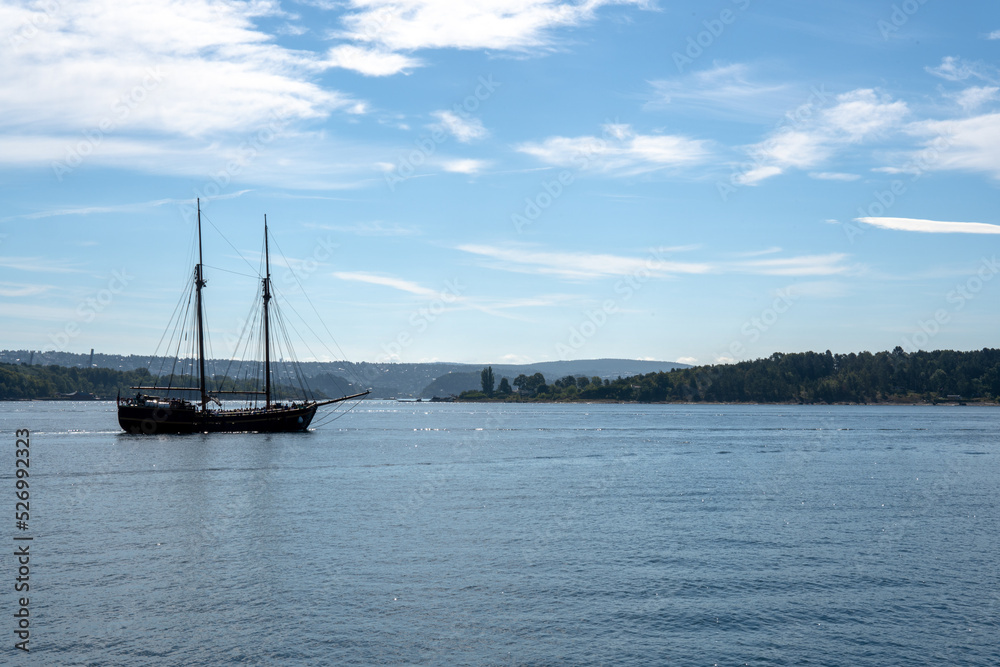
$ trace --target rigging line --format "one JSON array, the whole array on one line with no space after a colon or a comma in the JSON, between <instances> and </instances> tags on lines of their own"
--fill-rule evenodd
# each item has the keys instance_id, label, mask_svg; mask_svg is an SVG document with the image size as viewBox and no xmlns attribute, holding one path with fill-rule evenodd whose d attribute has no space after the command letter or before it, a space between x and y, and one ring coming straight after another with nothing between
<instances>
[{"instance_id":1,"label":"rigging line","mask_svg":"<svg viewBox=\"0 0 1000 667\"><path fill-rule=\"evenodd\" d=\"M151 371L152 364L160 353L160 348L165 338L167 342L163 351L164 356L159 359L160 364L158 370L158 375L162 375L165 363L170 359L170 349L173 345L173 336L178 335L178 327L181 321L182 315L186 315L188 309L190 305L191 291L192 282L186 283L186 289L181 290L176 306L168 321L157 347L153 358L151 358L148 366ZM187 298L187 304L184 303Z\"/></svg>"},{"instance_id":2,"label":"rigging line","mask_svg":"<svg viewBox=\"0 0 1000 667\"><path fill-rule=\"evenodd\" d=\"M321 421L315 428L319 428L327 425L341 418L358 406L365 398L361 398L351 405L346 407L346 409L339 411L334 411L325 421Z\"/></svg>"},{"instance_id":3,"label":"rigging line","mask_svg":"<svg viewBox=\"0 0 1000 667\"><path fill-rule=\"evenodd\" d=\"M243 273L209 265L203 264L204 268L209 268L214 270L221 271L248 278L259 279L261 276Z\"/></svg>"},{"instance_id":4,"label":"rigging line","mask_svg":"<svg viewBox=\"0 0 1000 667\"><path fill-rule=\"evenodd\" d=\"M175 348L174 356L170 371L170 375L168 381L168 387L172 387L174 374L179 357L179 352L184 338L183 333L187 325L187 318L190 313L191 307L191 298L193 290L189 288L187 303L183 311L183 317L175 326L174 332L178 337L177 344ZM162 364L161 366L161 376L162 374Z\"/></svg>"},{"instance_id":5,"label":"rigging line","mask_svg":"<svg viewBox=\"0 0 1000 667\"><path fill-rule=\"evenodd\" d=\"M154 359L160 353L160 348L170 329L170 325L178 315L179 310L184 300L185 294L182 290L173 311L170 317L159 342L155 349L154 353L147 364L147 371L149 371ZM161 362L161 371L162 369L162 360Z\"/></svg>"},{"instance_id":6,"label":"rigging line","mask_svg":"<svg viewBox=\"0 0 1000 667\"><path fill-rule=\"evenodd\" d=\"M291 373L297 376L298 372L298 364L284 318L280 309L275 302L272 314L272 319L279 335L275 342L280 346L283 341L285 347L280 351L280 355L282 371L288 376L290 367Z\"/></svg>"},{"instance_id":7,"label":"rigging line","mask_svg":"<svg viewBox=\"0 0 1000 667\"><path fill-rule=\"evenodd\" d=\"M219 229L203 211L202 213L202 218L207 221L226 242L237 254L250 268L253 272L255 269L250 263Z\"/></svg>"},{"instance_id":8,"label":"rigging line","mask_svg":"<svg viewBox=\"0 0 1000 667\"><path fill-rule=\"evenodd\" d=\"M291 273L307 301L320 321L329 337L337 348L340 355L340 359L347 361L347 357L340 347L332 333L329 329L316 308L313 304L297 275L295 271L292 271ZM350 372L355 378L358 381L359 385L363 383L363 379L351 368ZM320 338L320 340L332 356L336 357L332 350ZM279 251L284 257L284 252L275 239L275 244ZM305 322L304 317L303 319L300 314L299 317ZM313 331L314 337L316 335ZM308 329L308 324L306 324L306 325Z\"/></svg>"},{"instance_id":9,"label":"rigging line","mask_svg":"<svg viewBox=\"0 0 1000 667\"><path fill-rule=\"evenodd\" d=\"M309 399L311 392L304 374L298 361L295 357L293 347L286 326L285 319L280 313L280 309L276 309L278 317L276 319L280 331L284 339L288 351L289 361L287 365L291 366L293 378L297 381L305 399Z\"/></svg>"},{"instance_id":10,"label":"rigging line","mask_svg":"<svg viewBox=\"0 0 1000 667\"><path fill-rule=\"evenodd\" d=\"M297 310L290 303L286 303L293 313L295 313L306 327L316 338L322 342L320 338L312 329ZM313 358L318 360L318 357L312 349L307 341L303 340L302 343L313 357ZM327 346L327 350L333 355L333 352Z\"/></svg>"},{"instance_id":11,"label":"rigging line","mask_svg":"<svg viewBox=\"0 0 1000 667\"><path fill-rule=\"evenodd\" d=\"M259 306L258 302L255 298L254 302L251 306L249 316L244 323L243 329L240 333L233 351L233 356L226 368L226 375L228 376L230 370L239 355L239 351L240 345L244 339L255 316L256 310ZM237 366L237 375L242 365L243 359L241 357Z\"/></svg>"},{"instance_id":12,"label":"rigging line","mask_svg":"<svg viewBox=\"0 0 1000 667\"><path fill-rule=\"evenodd\" d=\"M336 357L336 354L324 343L322 338L316 333L305 319L289 301L285 300L284 302L301 321L310 332L326 349L330 354L332 356ZM352 375L359 386L363 384L363 380L353 369L353 365L351 362L347 362L342 350L340 350L341 357L346 363L347 372ZM312 350L307 341L303 341L303 343L309 352L317 362L321 364L318 355ZM320 318L321 324L323 320ZM329 330L327 327L327 331L329 334ZM338 344L338 350L340 349Z\"/></svg>"}]
</instances>

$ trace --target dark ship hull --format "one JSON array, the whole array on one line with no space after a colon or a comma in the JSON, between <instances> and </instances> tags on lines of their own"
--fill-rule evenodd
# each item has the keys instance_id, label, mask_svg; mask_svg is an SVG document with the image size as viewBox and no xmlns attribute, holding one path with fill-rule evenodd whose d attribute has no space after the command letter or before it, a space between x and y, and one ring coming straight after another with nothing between
<instances>
[{"instance_id":1,"label":"dark ship hull","mask_svg":"<svg viewBox=\"0 0 1000 667\"><path fill-rule=\"evenodd\" d=\"M127 401L120 402L118 408L118 420L122 429L133 434L164 434L212 432L293 432L306 430L316 413L318 403L294 404L290 406L275 405L266 409L220 410L200 410L192 403L185 401L154 399L143 404Z\"/></svg>"}]
</instances>

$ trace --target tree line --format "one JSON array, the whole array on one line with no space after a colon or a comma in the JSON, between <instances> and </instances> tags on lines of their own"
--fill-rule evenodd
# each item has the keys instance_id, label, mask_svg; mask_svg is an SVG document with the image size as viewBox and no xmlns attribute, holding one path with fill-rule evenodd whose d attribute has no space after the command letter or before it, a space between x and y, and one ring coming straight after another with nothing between
<instances>
[{"instance_id":1,"label":"tree line","mask_svg":"<svg viewBox=\"0 0 1000 667\"><path fill-rule=\"evenodd\" d=\"M892 351L834 354L830 352L774 353L770 357L731 364L703 366L615 379L566 376L549 384L540 372L530 376L520 375L503 391L506 378L502 378L499 389L494 390L492 367L484 368L482 391L465 392L458 397L464 400L552 401L597 400L636 402L853 403L969 401L1000 402L1000 349L961 352L946 350L907 353L899 346Z\"/></svg>"}]
</instances>

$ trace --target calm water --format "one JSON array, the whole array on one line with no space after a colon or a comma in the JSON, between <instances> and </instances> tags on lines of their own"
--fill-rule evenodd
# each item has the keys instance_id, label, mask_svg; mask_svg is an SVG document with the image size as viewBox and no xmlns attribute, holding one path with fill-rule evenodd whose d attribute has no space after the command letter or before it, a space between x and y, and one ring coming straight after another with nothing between
<instances>
[{"instance_id":1,"label":"calm water","mask_svg":"<svg viewBox=\"0 0 1000 667\"><path fill-rule=\"evenodd\" d=\"M9 524L0 561L0 633L4 660L21 664L146 664L681 665L1000 665L1000 601L999 409L965 407L812 407L410 404L372 401L313 433L280 435L132 436L119 433L111 403L0 403L0 431L7 440L0 476ZM31 632L30 657L13 651L13 429L31 428Z\"/></svg>"}]
</instances>

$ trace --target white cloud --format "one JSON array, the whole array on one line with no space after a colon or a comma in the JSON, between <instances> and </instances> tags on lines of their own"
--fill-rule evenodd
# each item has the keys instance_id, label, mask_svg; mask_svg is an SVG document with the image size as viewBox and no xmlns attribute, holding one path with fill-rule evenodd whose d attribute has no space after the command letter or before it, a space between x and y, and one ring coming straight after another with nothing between
<instances>
[{"instance_id":1,"label":"white cloud","mask_svg":"<svg viewBox=\"0 0 1000 667\"><path fill-rule=\"evenodd\" d=\"M552 276L563 279L577 281L641 274L658 277L685 274L714 274L733 273L763 275L834 275L851 273L857 269L844 263L848 256L840 253L724 262L676 262L665 259L662 251L652 252L646 256L625 256L596 253L576 253L547 251L524 245L497 246L466 244L456 248L486 259L489 267L513 272Z\"/></svg>"},{"instance_id":2,"label":"white cloud","mask_svg":"<svg viewBox=\"0 0 1000 667\"><path fill-rule=\"evenodd\" d=\"M474 174L478 173L490 165L489 161L473 159L457 159L455 160L446 160L441 163L442 168L446 171L451 173Z\"/></svg>"},{"instance_id":3,"label":"white cloud","mask_svg":"<svg viewBox=\"0 0 1000 667\"><path fill-rule=\"evenodd\" d=\"M814 179L823 180L846 181L854 181L860 179L860 175L856 174L837 172L813 172L808 175Z\"/></svg>"},{"instance_id":4,"label":"white cloud","mask_svg":"<svg viewBox=\"0 0 1000 667\"><path fill-rule=\"evenodd\" d=\"M35 212L0 218L0 222L18 219L26 219L30 220L66 216L82 216L105 213L141 212L147 209L166 205L189 206L193 203L191 199L178 199L168 198L135 203L98 206L68 207L59 207L40 210ZM202 202L237 198L253 190L245 189L239 191L207 197L201 196ZM79 244L85 246L98 245L93 241L84 241Z\"/></svg>"},{"instance_id":5,"label":"white cloud","mask_svg":"<svg viewBox=\"0 0 1000 667\"><path fill-rule=\"evenodd\" d=\"M799 122L780 128L764 141L750 147L749 151L755 165L738 176L738 182L745 185L754 185L766 179L780 174L792 168L805 169L813 168L829 160L838 152L849 146L869 142L898 127L908 112L906 102L895 101L870 89L859 89L836 96L836 104Z\"/></svg>"},{"instance_id":6,"label":"white cloud","mask_svg":"<svg viewBox=\"0 0 1000 667\"><path fill-rule=\"evenodd\" d=\"M21 128L29 125L34 133L59 130L123 133L131 130L198 138L214 132L243 131L265 125L275 114L297 119L323 118L336 109L355 109L357 101L339 92L327 90L312 82L311 77L326 66L318 55L279 47L253 25L254 18L278 12L277 6L266 3L214 3L203 0L148 0L123 4L106 0L83 3L63 3L43 20L34 15L38 32L31 38L17 34L0 46L5 66L0 72L0 104L5 110L0 127Z\"/></svg>"},{"instance_id":7,"label":"white cloud","mask_svg":"<svg viewBox=\"0 0 1000 667\"><path fill-rule=\"evenodd\" d=\"M604 126L604 137L591 136L573 137L552 136L540 143L528 142L514 147L520 152L531 155L548 164L609 172L636 174L667 168L685 166L704 162L711 156L705 142L677 135L638 135L628 125L610 124Z\"/></svg>"},{"instance_id":8,"label":"white cloud","mask_svg":"<svg viewBox=\"0 0 1000 667\"><path fill-rule=\"evenodd\" d=\"M676 359L676 363L679 363L689 365L697 365L698 359L694 357L680 357Z\"/></svg>"},{"instance_id":9,"label":"white cloud","mask_svg":"<svg viewBox=\"0 0 1000 667\"><path fill-rule=\"evenodd\" d=\"M761 117L773 117L776 110L784 110L794 104L793 92L788 84L763 84L751 80L751 67L745 64L720 64L706 70L694 71L685 76L674 79L650 81L655 96L645 106L649 109L689 109L719 113L733 119L745 121Z\"/></svg>"},{"instance_id":10,"label":"white cloud","mask_svg":"<svg viewBox=\"0 0 1000 667\"><path fill-rule=\"evenodd\" d=\"M422 286L417 283L410 281L393 277L361 272L336 272L332 275L341 280L359 282L383 286L424 297L438 297L439 293L433 289Z\"/></svg>"},{"instance_id":11,"label":"white cloud","mask_svg":"<svg viewBox=\"0 0 1000 667\"><path fill-rule=\"evenodd\" d=\"M307 228L348 233L365 237L389 237L417 235L421 233L417 228L402 226L397 223L387 224L380 221L373 221L342 225L334 224L307 223L303 226Z\"/></svg>"},{"instance_id":12,"label":"white cloud","mask_svg":"<svg viewBox=\"0 0 1000 667\"><path fill-rule=\"evenodd\" d=\"M535 51L551 48L554 40L552 32L556 28L577 26L593 20L598 9L606 5L632 4L646 6L645 0L590 0L578 3L564 2L557 0L483 0L479 2L455 2L451 0L349 0L350 12L341 19L345 27L333 36L355 43L374 45L391 52L411 52L423 49L484 49L508 51Z\"/></svg>"},{"instance_id":13,"label":"white cloud","mask_svg":"<svg viewBox=\"0 0 1000 667\"><path fill-rule=\"evenodd\" d=\"M855 221L885 229L929 233L957 233L980 234L1000 234L1000 225L974 222L959 222L937 221L921 219L881 217L859 217Z\"/></svg>"},{"instance_id":14,"label":"white cloud","mask_svg":"<svg viewBox=\"0 0 1000 667\"><path fill-rule=\"evenodd\" d=\"M269 169L288 182L305 173L314 181L342 171L328 159L330 154L345 155L345 150L319 152L315 135L286 149L285 142L300 139L304 123L325 119L334 113L359 114L368 111L365 102L319 84L318 75L333 66L326 54L283 48L257 26L259 19L284 17L277 2L217 2L210 0L147 0L124 3L96 0L80 3L33 3L34 10L8 4L0 7L0 24L13 27L12 34L0 41L0 109L0 162L12 165L44 164L71 159L99 165L205 177L209 169L223 170L234 158L243 164L269 143L269 164L240 170L240 178L253 180L255 170L263 182ZM341 170L356 179L357 168ZM325 168L317 170L315 161L322 161ZM282 141L270 143L277 134Z\"/></svg>"},{"instance_id":15,"label":"white cloud","mask_svg":"<svg viewBox=\"0 0 1000 667\"><path fill-rule=\"evenodd\" d=\"M20 272L65 273L83 273L81 269L71 267L65 261L53 260L42 257L12 257L0 257L0 267L11 269Z\"/></svg>"},{"instance_id":16,"label":"white cloud","mask_svg":"<svg viewBox=\"0 0 1000 667\"><path fill-rule=\"evenodd\" d=\"M503 319L524 320L524 317L504 311L526 308L550 307L565 303L566 297L562 295L546 295L535 297L521 297L510 299L497 299L477 300L454 292L455 287L448 288L452 291L437 291L415 282L395 277L363 272L334 272L333 276L341 280L364 283L386 287L429 299L438 299L450 308L463 309L474 309Z\"/></svg>"},{"instance_id":17,"label":"white cloud","mask_svg":"<svg viewBox=\"0 0 1000 667\"><path fill-rule=\"evenodd\" d=\"M4 283L0 282L0 296L14 298L21 297L36 296L52 289L52 286L46 285L31 285L15 283Z\"/></svg>"},{"instance_id":18,"label":"white cloud","mask_svg":"<svg viewBox=\"0 0 1000 667\"><path fill-rule=\"evenodd\" d=\"M486 137L488 133L479 119L467 116L462 117L451 111L442 110L433 112L432 115L439 120L438 127L451 134L460 142L466 143Z\"/></svg>"},{"instance_id":19,"label":"white cloud","mask_svg":"<svg viewBox=\"0 0 1000 667\"><path fill-rule=\"evenodd\" d=\"M970 61L959 57L945 56L938 67L925 67L926 72L952 82L964 81L970 78L976 78L990 82L998 82L998 71L995 67L976 61Z\"/></svg>"},{"instance_id":20,"label":"white cloud","mask_svg":"<svg viewBox=\"0 0 1000 667\"><path fill-rule=\"evenodd\" d=\"M368 76L388 76L421 66L422 62L417 59L397 53L383 51L378 49L371 49L348 44L341 44L330 49L327 62L330 66L353 70Z\"/></svg>"},{"instance_id":21,"label":"white cloud","mask_svg":"<svg viewBox=\"0 0 1000 667\"><path fill-rule=\"evenodd\" d=\"M925 121L911 124L907 129L910 134L925 137L925 149L910 155L910 167L904 167L899 171L963 170L987 173L996 179L1000 179L1000 113L992 113L957 120Z\"/></svg>"},{"instance_id":22,"label":"white cloud","mask_svg":"<svg viewBox=\"0 0 1000 667\"><path fill-rule=\"evenodd\" d=\"M489 259L495 268L522 273L549 275L571 280L587 280L605 277L626 275L644 272L654 275L663 275L683 273L703 273L709 270L708 264L669 262L654 254L644 257L628 257L606 254L555 252L536 250L526 246L507 246L503 247L474 244L464 244L456 249Z\"/></svg>"},{"instance_id":23,"label":"white cloud","mask_svg":"<svg viewBox=\"0 0 1000 667\"><path fill-rule=\"evenodd\" d=\"M993 40L1000 39L1000 30L997 30L992 32L988 35L988 39Z\"/></svg>"},{"instance_id":24,"label":"white cloud","mask_svg":"<svg viewBox=\"0 0 1000 667\"><path fill-rule=\"evenodd\" d=\"M952 96L963 110L968 111L973 111L986 103L997 99L1000 88L993 86L986 86L978 87L974 86L965 89L958 93Z\"/></svg>"},{"instance_id":25,"label":"white cloud","mask_svg":"<svg viewBox=\"0 0 1000 667\"><path fill-rule=\"evenodd\" d=\"M813 275L836 275L850 273L856 271L855 267L843 264L848 255L841 253L831 253L823 255L814 255L747 261L728 265L728 269L733 272L766 275L808 276Z\"/></svg>"},{"instance_id":26,"label":"white cloud","mask_svg":"<svg viewBox=\"0 0 1000 667\"><path fill-rule=\"evenodd\" d=\"M874 90L860 89L837 96L838 103L833 107L823 112L821 120L827 131L834 135L835 139L857 142L867 139L897 125L908 112L906 103L901 101L891 101L889 97L877 94Z\"/></svg>"}]
</instances>

